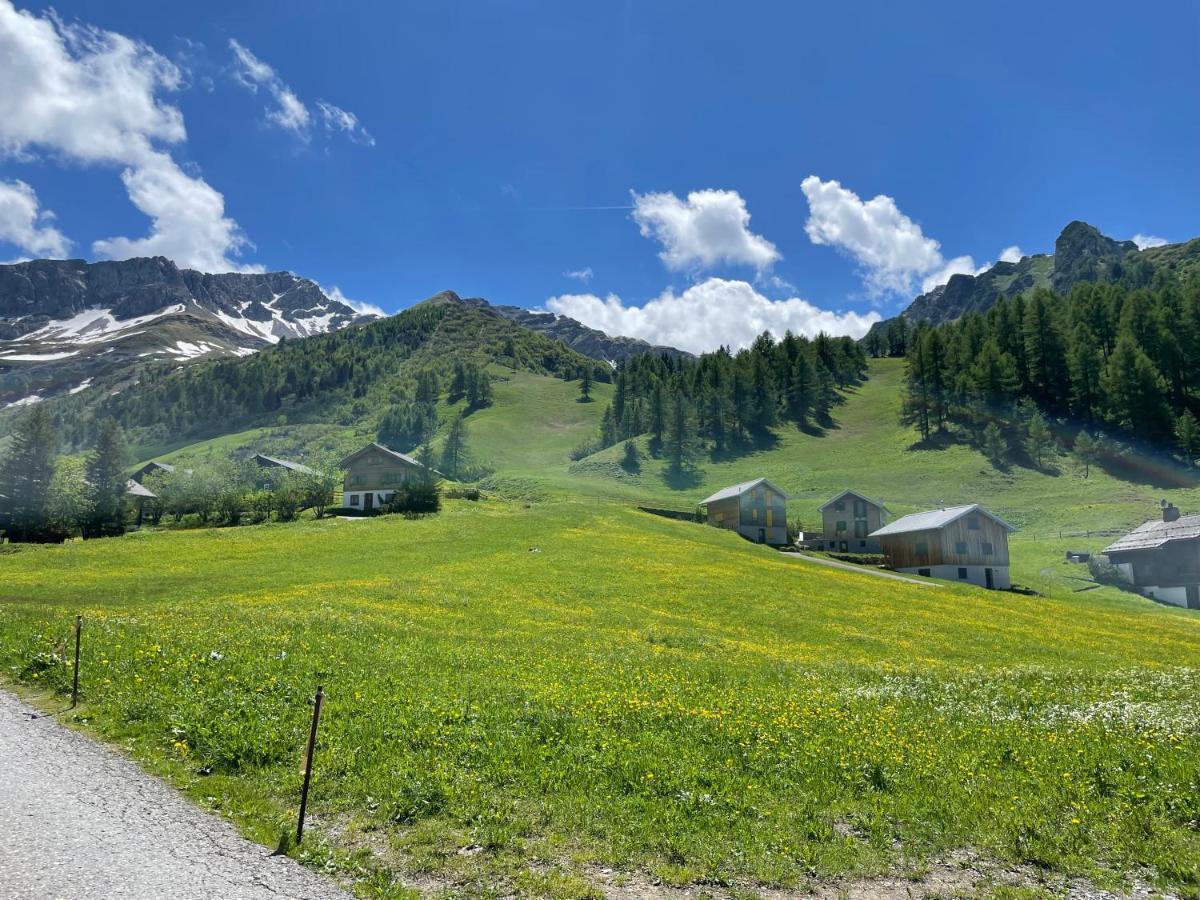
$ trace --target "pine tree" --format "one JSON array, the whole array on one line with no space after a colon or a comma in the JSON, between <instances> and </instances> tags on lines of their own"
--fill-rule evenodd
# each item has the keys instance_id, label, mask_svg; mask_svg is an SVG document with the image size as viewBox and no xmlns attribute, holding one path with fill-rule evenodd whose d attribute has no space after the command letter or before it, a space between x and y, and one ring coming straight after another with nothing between
<instances>
[{"instance_id":1,"label":"pine tree","mask_svg":"<svg viewBox=\"0 0 1200 900\"><path fill-rule=\"evenodd\" d=\"M1103 444L1086 431L1080 431L1075 440L1074 453L1084 467L1084 479L1089 478L1091 465L1099 463Z\"/></svg>"},{"instance_id":2,"label":"pine tree","mask_svg":"<svg viewBox=\"0 0 1200 900\"><path fill-rule=\"evenodd\" d=\"M442 448L441 457L441 469L452 478L459 479L461 475L465 474L468 456L467 444L468 440L468 431L464 418L460 415L453 419Z\"/></svg>"},{"instance_id":3,"label":"pine tree","mask_svg":"<svg viewBox=\"0 0 1200 900\"><path fill-rule=\"evenodd\" d=\"M473 410L480 409L491 405L493 401L493 389L490 375L484 370L474 366L468 374L466 385L466 396L468 407Z\"/></svg>"},{"instance_id":4,"label":"pine tree","mask_svg":"<svg viewBox=\"0 0 1200 900\"><path fill-rule=\"evenodd\" d=\"M1044 456L1052 448L1054 440L1052 431L1044 415L1039 411L1034 411L1028 422L1026 432L1026 450L1034 461L1037 468L1041 469Z\"/></svg>"},{"instance_id":5,"label":"pine tree","mask_svg":"<svg viewBox=\"0 0 1200 900\"><path fill-rule=\"evenodd\" d=\"M904 375L904 392L901 411L901 424L918 427L922 440L929 440L932 428L932 412L933 406L932 389L925 343L919 334L908 355Z\"/></svg>"},{"instance_id":6,"label":"pine tree","mask_svg":"<svg viewBox=\"0 0 1200 900\"><path fill-rule=\"evenodd\" d=\"M1160 438L1171 433L1172 421L1165 397L1166 385L1156 367L1131 334L1125 333L1119 339L1102 374L1101 383L1105 396L1108 417L1116 425L1150 439Z\"/></svg>"},{"instance_id":7,"label":"pine tree","mask_svg":"<svg viewBox=\"0 0 1200 900\"><path fill-rule=\"evenodd\" d=\"M126 478L123 471L127 462L127 449L123 432L114 419L106 419L101 423L96 446L89 458L87 469L87 477L91 492L92 512L86 532L92 536L116 535L123 533L127 514Z\"/></svg>"},{"instance_id":8,"label":"pine tree","mask_svg":"<svg viewBox=\"0 0 1200 900\"><path fill-rule=\"evenodd\" d=\"M585 366L582 370L580 380L580 400L584 402L591 402L591 394L593 379L592 371L590 366Z\"/></svg>"},{"instance_id":9,"label":"pine tree","mask_svg":"<svg viewBox=\"0 0 1200 900\"><path fill-rule=\"evenodd\" d=\"M1189 466L1194 464L1197 458L1200 458L1200 425L1191 410L1185 410L1178 418L1176 422L1175 431L1177 446L1184 459Z\"/></svg>"},{"instance_id":10,"label":"pine tree","mask_svg":"<svg viewBox=\"0 0 1200 900\"><path fill-rule=\"evenodd\" d=\"M1001 430L995 422L990 422L985 428L982 435L981 448L985 456L995 464L1000 465L1007 453L1007 445Z\"/></svg>"},{"instance_id":11,"label":"pine tree","mask_svg":"<svg viewBox=\"0 0 1200 900\"><path fill-rule=\"evenodd\" d=\"M618 427L612 405L606 407L601 419L600 434L602 448L612 446L619 440L619 434Z\"/></svg>"},{"instance_id":12,"label":"pine tree","mask_svg":"<svg viewBox=\"0 0 1200 900\"><path fill-rule=\"evenodd\" d=\"M640 468L640 456L636 444L631 440L627 440L624 445L621 465L624 470L631 473L637 472Z\"/></svg>"},{"instance_id":13,"label":"pine tree","mask_svg":"<svg viewBox=\"0 0 1200 900\"><path fill-rule=\"evenodd\" d=\"M51 484L54 476L59 437L44 406L36 406L13 426L8 455L0 466L0 525L13 541L37 541L44 538L47 526Z\"/></svg>"},{"instance_id":14,"label":"pine tree","mask_svg":"<svg viewBox=\"0 0 1200 900\"><path fill-rule=\"evenodd\" d=\"M700 448L694 412L690 401L679 391L673 393L670 402L665 440L665 452L671 472L675 474L691 470L695 464L700 452Z\"/></svg>"},{"instance_id":15,"label":"pine tree","mask_svg":"<svg viewBox=\"0 0 1200 900\"><path fill-rule=\"evenodd\" d=\"M802 428L807 425L808 418L814 406L816 390L816 376L813 365L806 353L800 353L796 359L792 370L788 392L785 399L789 418Z\"/></svg>"},{"instance_id":16,"label":"pine tree","mask_svg":"<svg viewBox=\"0 0 1200 900\"><path fill-rule=\"evenodd\" d=\"M649 431L651 436L650 447L651 453L655 455L661 450L666 424L666 407L663 386L661 381L655 380L651 394Z\"/></svg>"}]
</instances>

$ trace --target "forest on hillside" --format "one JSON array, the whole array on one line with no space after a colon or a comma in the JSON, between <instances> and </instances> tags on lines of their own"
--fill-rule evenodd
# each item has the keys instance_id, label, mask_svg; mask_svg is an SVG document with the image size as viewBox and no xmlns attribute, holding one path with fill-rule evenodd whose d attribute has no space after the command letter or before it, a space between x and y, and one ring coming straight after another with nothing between
<instances>
[{"instance_id":1,"label":"forest on hillside","mask_svg":"<svg viewBox=\"0 0 1200 900\"><path fill-rule=\"evenodd\" d=\"M989 458L1001 463L1024 451L1039 466L1043 456L1061 442L1093 456L1097 444L1113 440L1174 451L1190 467L1200 454L1200 290L1169 283L1132 289L1120 284L1080 283L1064 296L1042 289L997 302L986 314L971 313L953 322L935 327L898 318L873 346L877 352L907 357L902 422L916 427L924 440L956 431L977 444Z\"/></svg>"},{"instance_id":2,"label":"forest on hillside","mask_svg":"<svg viewBox=\"0 0 1200 900\"><path fill-rule=\"evenodd\" d=\"M766 331L749 347L732 354L726 347L693 359L649 353L630 359L616 369L613 398L603 413L599 434L576 451L577 458L644 434L650 434L650 451L667 459L670 469L678 474L693 467L706 455L714 459L743 452L768 442L776 426L786 423L805 429L821 429L831 424L833 408L842 400L839 391L864 380L867 373L867 359L861 347L849 337L834 338L823 334L812 340L789 332L778 342Z\"/></svg>"}]
</instances>

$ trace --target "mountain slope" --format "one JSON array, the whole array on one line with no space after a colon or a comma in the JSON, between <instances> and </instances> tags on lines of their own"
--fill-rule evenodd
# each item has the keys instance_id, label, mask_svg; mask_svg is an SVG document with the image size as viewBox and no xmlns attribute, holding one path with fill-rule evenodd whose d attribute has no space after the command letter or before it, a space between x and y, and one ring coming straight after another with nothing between
<instances>
[{"instance_id":1,"label":"mountain slope","mask_svg":"<svg viewBox=\"0 0 1200 900\"><path fill-rule=\"evenodd\" d=\"M67 392L84 390L100 380L123 375L130 377L139 369L154 363L182 364L198 358L248 355L283 339L320 334L373 318L325 295L314 282L285 272L257 274L207 274L185 269L162 257L90 264L80 260L38 260L0 267L0 405L31 402Z\"/></svg>"},{"instance_id":2,"label":"mountain slope","mask_svg":"<svg viewBox=\"0 0 1200 900\"><path fill-rule=\"evenodd\" d=\"M1133 241L1118 241L1107 237L1092 225L1075 220L1066 226L1055 242L1055 253L1026 256L1016 263L1000 262L977 276L961 274L952 276L947 283L917 297L900 315L912 323L924 321L936 324L955 320L970 312L984 313L1001 297L1012 297L1040 287L1064 294L1080 282L1121 282L1137 286L1149 284L1156 272L1165 271L1182 280L1200 277L1200 239L1139 251ZM892 319L876 323L871 332L886 331Z\"/></svg>"}]
</instances>

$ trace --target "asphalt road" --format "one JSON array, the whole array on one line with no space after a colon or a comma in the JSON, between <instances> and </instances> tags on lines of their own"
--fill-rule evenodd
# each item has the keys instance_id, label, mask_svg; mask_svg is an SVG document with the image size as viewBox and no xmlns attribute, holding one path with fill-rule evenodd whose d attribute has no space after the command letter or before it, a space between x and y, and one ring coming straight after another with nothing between
<instances>
[{"instance_id":1,"label":"asphalt road","mask_svg":"<svg viewBox=\"0 0 1200 900\"><path fill-rule=\"evenodd\" d=\"M171 787L145 774L131 760L60 724L52 717L30 719L36 710L0 690L0 899L5 900L104 900L108 898L258 900L350 900L332 883L287 857L270 857L268 849L243 839L224 820L191 804Z\"/></svg>"}]
</instances>

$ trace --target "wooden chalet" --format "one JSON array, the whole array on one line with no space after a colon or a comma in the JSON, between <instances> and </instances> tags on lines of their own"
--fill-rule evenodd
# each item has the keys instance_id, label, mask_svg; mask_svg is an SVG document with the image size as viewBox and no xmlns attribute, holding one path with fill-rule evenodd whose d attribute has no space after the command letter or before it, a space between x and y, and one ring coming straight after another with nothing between
<instances>
[{"instance_id":1,"label":"wooden chalet","mask_svg":"<svg viewBox=\"0 0 1200 900\"><path fill-rule=\"evenodd\" d=\"M873 532L870 536L878 540L887 565L898 572L967 582L991 589L1007 589L1011 587L1008 535L1017 529L976 503L907 515Z\"/></svg>"},{"instance_id":2,"label":"wooden chalet","mask_svg":"<svg viewBox=\"0 0 1200 900\"><path fill-rule=\"evenodd\" d=\"M373 442L343 459L340 465L345 470L343 507L369 512L385 504L401 485L412 479L423 477L427 474L425 467L414 458L386 447L378 442Z\"/></svg>"},{"instance_id":3,"label":"wooden chalet","mask_svg":"<svg viewBox=\"0 0 1200 900\"><path fill-rule=\"evenodd\" d=\"M880 542L872 534L887 523L891 512L881 503L853 490L846 489L818 508L822 518L822 534L804 542L809 549L832 551L877 554L881 552Z\"/></svg>"},{"instance_id":4,"label":"wooden chalet","mask_svg":"<svg viewBox=\"0 0 1200 900\"><path fill-rule=\"evenodd\" d=\"M706 520L708 525L735 531L754 542L781 546L787 543L786 504L790 496L765 478L760 478L723 489L702 500L699 505L706 508Z\"/></svg>"}]
</instances>

